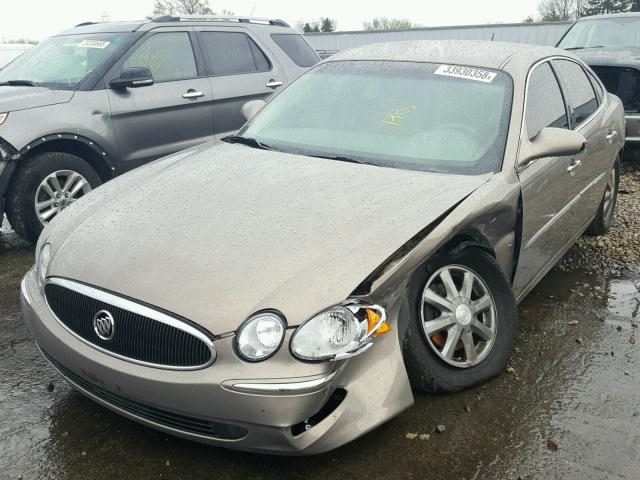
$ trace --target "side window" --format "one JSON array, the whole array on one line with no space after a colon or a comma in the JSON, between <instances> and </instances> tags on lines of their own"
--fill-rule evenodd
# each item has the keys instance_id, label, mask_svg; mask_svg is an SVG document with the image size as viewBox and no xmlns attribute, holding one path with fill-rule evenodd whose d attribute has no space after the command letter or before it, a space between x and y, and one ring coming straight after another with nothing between
<instances>
[{"instance_id":1,"label":"side window","mask_svg":"<svg viewBox=\"0 0 640 480\"><path fill-rule=\"evenodd\" d=\"M598 100L598 104L602 104L604 100L604 92L598 81L597 81L595 77L592 73L588 71L587 74L589 79L596 94L597 100Z\"/></svg>"},{"instance_id":2,"label":"side window","mask_svg":"<svg viewBox=\"0 0 640 480\"><path fill-rule=\"evenodd\" d=\"M564 101L556 78L548 63L543 63L536 67L533 71L530 77L527 88L526 113L525 121L530 141L544 128L549 127L563 128L568 129L569 125Z\"/></svg>"},{"instance_id":3,"label":"side window","mask_svg":"<svg viewBox=\"0 0 640 480\"><path fill-rule=\"evenodd\" d=\"M185 32L167 32L155 34L143 42L123 64L122 70L132 67L147 67L151 72L155 82L165 82L197 78L197 69L189 34Z\"/></svg>"},{"instance_id":4,"label":"side window","mask_svg":"<svg viewBox=\"0 0 640 480\"><path fill-rule=\"evenodd\" d=\"M315 52L305 40L298 34L272 34L271 38L285 53L297 65L301 67L310 67L318 63L319 59Z\"/></svg>"},{"instance_id":5,"label":"side window","mask_svg":"<svg viewBox=\"0 0 640 480\"><path fill-rule=\"evenodd\" d=\"M247 34L239 32L212 32L206 31L200 33L203 52L208 74L212 76L229 75L271 71L271 64L263 52Z\"/></svg>"},{"instance_id":6,"label":"side window","mask_svg":"<svg viewBox=\"0 0 640 480\"><path fill-rule=\"evenodd\" d=\"M565 87L568 97L567 99L571 106L575 125L579 125L583 122L598 108L598 104L593 87L587 76L581 66L574 62L566 60L554 60L553 64L561 81Z\"/></svg>"}]
</instances>

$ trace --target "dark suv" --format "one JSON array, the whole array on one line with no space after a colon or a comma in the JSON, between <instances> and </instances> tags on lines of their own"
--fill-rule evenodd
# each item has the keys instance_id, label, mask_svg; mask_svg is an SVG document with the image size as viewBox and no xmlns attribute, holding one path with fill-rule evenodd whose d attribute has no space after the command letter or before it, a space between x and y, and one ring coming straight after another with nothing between
<instances>
[{"instance_id":1,"label":"dark suv","mask_svg":"<svg viewBox=\"0 0 640 480\"><path fill-rule=\"evenodd\" d=\"M622 101L625 111L627 144L640 145L640 13L629 12L585 17L575 23L558 43L558 47L569 50L587 63L600 78L608 91L618 96Z\"/></svg>"},{"instance_id":2,"label":"dark suv","mask_svg":"<svg viewBox=\"0 0 640 480\"><path fill-rule=\"evenodd\" d=\"M35 241L44 225L75 200L115 176L155 159L233 132L245 123L240 108L248 101L265 98L319 61L318 56L299 33L280 20L231 17L181 17L165 16L142 22L86 23L44 41L18 58L0 71L0 224L3 211L16 232L25 239Z\"/></svg>"}]
</instances>

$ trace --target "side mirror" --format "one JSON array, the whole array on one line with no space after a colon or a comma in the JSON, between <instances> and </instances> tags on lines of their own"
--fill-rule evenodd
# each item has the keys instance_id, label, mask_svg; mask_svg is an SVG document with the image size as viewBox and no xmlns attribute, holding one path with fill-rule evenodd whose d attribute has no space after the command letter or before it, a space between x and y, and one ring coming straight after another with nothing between
<instances>
[{"instance_id":1,"label":"side mirror","mask_svg":"<svg viewBox=\"0 0 640 480\"><path fill-rule=\"evenodd\" d=\"M241 108L241 112L247 121L251 120L266 104L266 102L262 100L255 100L245 103Z\"/></svg>"},{"instance_id":2,"label":"side mirror","mask_svg":"<svg viewBox=\"0 0 640 480\"><path fill-rule=\"evenodd\" d=\"M576 131L551 127L547 127L542 129L532 141L525 139L521 140L521 148L518 166L526 165L532 161L540 158L558 156L569 156L578 154L586 149L587 141L584 136Z\"/></svg>"},{"instance_id":3,"label":"side mirror","mask_svg":"<svg viewBox=\"0 0 640 480\"><path fill-rule=\"evenodd\" d=\"M130 67L121 73L120 77L110 81L110 88L115 89L138 88L153 85L154 81L151 71L145 67Z\"/></svg>"}]
</instances>

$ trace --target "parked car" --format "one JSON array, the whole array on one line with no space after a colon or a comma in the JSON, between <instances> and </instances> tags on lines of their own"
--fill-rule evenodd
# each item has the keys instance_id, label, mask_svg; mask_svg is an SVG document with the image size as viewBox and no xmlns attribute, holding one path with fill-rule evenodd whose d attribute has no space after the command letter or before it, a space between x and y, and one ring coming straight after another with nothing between
<instances>
[{"instance_id":1,"label":"parked car","mask_svg":"<svg viewBox=\"0 0 640 480\"><path fill-rule=\"evenodd\" d=\"M0 44L0 69L1 69L12 61L34 45L30 44L14 43L16 44Z\"/></svg>"},{"instance_id":2,"label":"parked car","mask_svg":"<svg viewBox=\"0 0 640 480\"><path fill-rule=\"evenodd\" d=\"M124 175L77 202L44 230L36 248L36 265L21 283L24 318L46 358L73 386L97 402L132 419L165 432L224 447L271 453L312 454L335 448L367 432L413 404L412 389L448 393L476 385L504 371L517 331L516 306L582 233L605 234L615 210L620 155L624 140L624 115L620 99L608 93L586 65L571 54L555 48L493 42L450 41L379 44L336 54L300 77L266 105L254 100L243 109L251 119L236 136L183 151Z\"/></svg>"},{"instance_id":3,"label":"parked car","mask_svg":"<svg viewBox=\"0 0 640 480\"><path fill-rule=\"evenodd\" d=\"M245 122L239 108L248 100L265 98L320 60L299 33L280 20L230 17L164 17L143 22L86 23L46 40L0 71L0 219L4 210L14 230L25 239L35 242L43 226L68 205L114 176L163 156L236 131Z\"/></svg>"},{"instance_id":4,"label":"parked car","mask_svg":"<svg viewBox=\"0 0 640 480\"><path fill-rule=\"evenodd\" d=\"M632 144L640 144L640 12L601 15L582 18L574 24L558 43L558 47L571 51L589 65L598 76L608 91L618 96L623 104L626 117L626 141Z\"/></svg>"}]
</instances>

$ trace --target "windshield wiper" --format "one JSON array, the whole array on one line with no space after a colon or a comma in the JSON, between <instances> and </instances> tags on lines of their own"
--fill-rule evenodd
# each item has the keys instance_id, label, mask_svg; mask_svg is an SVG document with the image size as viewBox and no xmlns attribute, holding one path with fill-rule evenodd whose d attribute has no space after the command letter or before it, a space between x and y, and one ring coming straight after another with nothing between
<instances>
[{"instance_id":1,"label":"windshield wiper","mask_svg":"<svg viewBox=\"0 0 640 480\"><path fill-rule=\"evenodd\" d=\"M604 46L579 46L575 47L570 47L564 49L566 50L574 50L587 49L604 48Z\"/></svg>"},{"instance_id":2,"label":"windshield wiper","mask_svg":"<svg viewBox=\"0 0 640 480\"><path fill-rule=\"evenodd\" d=\"M24 86L35 87L39 85L35 82L30 80L21 80L17 79L19 80L10 80L2 82L0 82L0 86Z\"/></svg>"},{"instance_id":3,"label":"windshield wiper","mask_svg":"<svg viewBox=\"0 0 640 480\"><path fill-rule=\"evenodd\" d=\"M331 155L313 154L309 154L310 157L327 159L341 161L351 163L363 164L368 165L377 165L372 163L362 160L347 156Z\"/></svg>"},{"instance_id":4,"label":"windshield wiper","mask_svg":"<svg viewBox=\"0 0 640 480\"><path fill-rule=\"evenodd\" d=\"M249 137L245 137L237 135L233 135L224 138L223 141L234 144L235 143L241 144L249 146L253 148L257 148L267 150L273 150L273 148L265 144L254 138Z\"/></svg>"}]
</instances>

